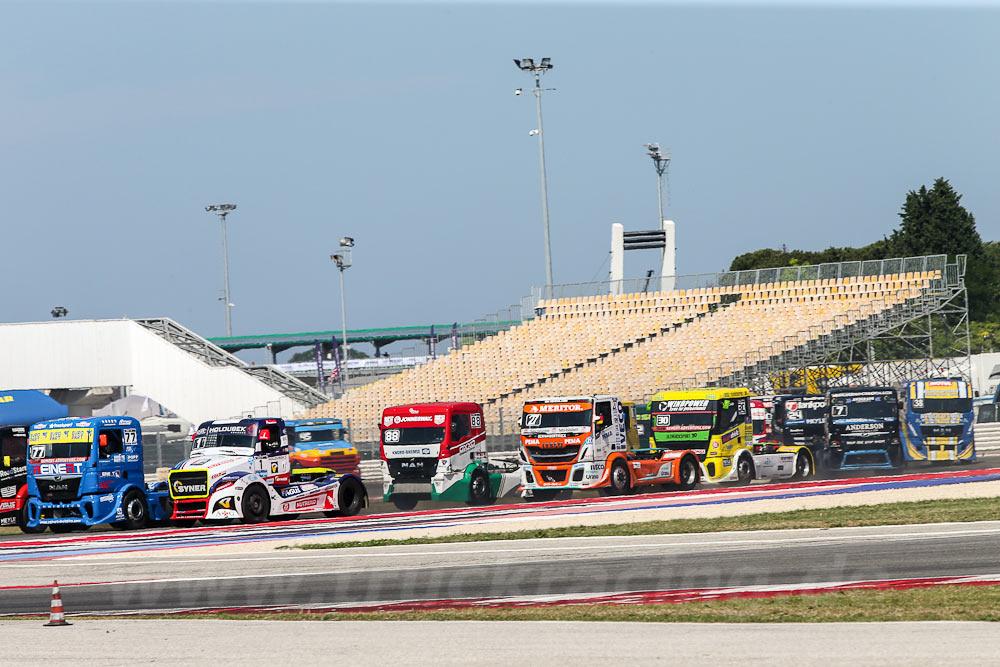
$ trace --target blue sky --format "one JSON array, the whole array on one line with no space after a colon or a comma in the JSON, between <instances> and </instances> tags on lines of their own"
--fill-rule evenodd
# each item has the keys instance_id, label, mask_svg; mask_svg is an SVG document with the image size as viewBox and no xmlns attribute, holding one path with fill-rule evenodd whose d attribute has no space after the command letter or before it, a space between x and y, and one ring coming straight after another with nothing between
<instances>
[{"instance_id":1,"label":"blue sky","mask_svg":"<svg viewBox=\"0 0 1000 667\"><path fill-rule=\"evenodd\" d=\"M655 140L672 152L667 214L677 221L678 271L685 274L725 269L735 254L762 247L819 248L868 243L893 229L905 192L944 175L961 192L985 239L997 240L1000 89L996 84L1000 11L994 6L776 4L526 4L154 3L36 2L0 4L0 211L4 233L4 321L48 320L51 307L63 304L74 318L169 316L207 337L224 334L220 235L216 219L202 210L207 203L236 202L229 229L234 334L340 328L339 291L329 254L343 234L356 238L355 266L347 272L348 325L369 327L471 320L516 301L544 279L537 149L533 97L512 92L532 85L511 58L553 58L544 105L555 282L579 282L605 278L611 221L639 230L656 225L656 179L642 144ZM640 275L657 264L655 251L626 257L626 274Z\"/></svg>"}]
</instances>

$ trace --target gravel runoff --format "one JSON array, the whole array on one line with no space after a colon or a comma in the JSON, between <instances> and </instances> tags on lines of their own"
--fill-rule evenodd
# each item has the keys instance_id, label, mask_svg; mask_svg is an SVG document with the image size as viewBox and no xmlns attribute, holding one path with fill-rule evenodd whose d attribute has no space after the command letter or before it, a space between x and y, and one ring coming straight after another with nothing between
<instances>
[{"instance_id":1,"label":"gravel runoff","mask_svg":"<svg viewBox=\"0 0 1000 667\"><path fill-rule=\"evenodd\" d=\"M0 621L0 636L4 637L3 664L79 667L148 664L201 667L207 664L284 665L312 663L350 665L362 663L414 665L535 664L557 658L562 662L610 664L677 664L692 666L740 663L741 667L761 665L827 666L833 661L854 667L908 665L994 665L1000 636L1000 624L979 622L937 622L778 624L731 624L568 622L495 622L455 621L443 626L440 622L135 620L74 620L71 627L43 628L40 621Z\"/></svg>"},{"instance_id":2,"label":"gravel runoff","mask_svg":"<svg viewBox=\"0 0 1000 667\"><path fill-rule=\"evenodd\" d=\"M396 529L384 532L367 531L363 533L324 536L215 546L172 549L170 553L180 555L210 555L258 553L283 546L381 539L402 539L418 537L434 537L458 534L489 533L588 525L623 524L658 520L710 518L795 510L858 506L910 501L994 497L1000 496L1000 480L925 487L892 489L840 494L679 507L536 517L513 516L479 520L457 526L428 528ZM116 558L143 557L163 558L163 551L147 551L116 554ZM106 555L72 557L76 559L106 559Z\"/></svg>"}]
</instances>

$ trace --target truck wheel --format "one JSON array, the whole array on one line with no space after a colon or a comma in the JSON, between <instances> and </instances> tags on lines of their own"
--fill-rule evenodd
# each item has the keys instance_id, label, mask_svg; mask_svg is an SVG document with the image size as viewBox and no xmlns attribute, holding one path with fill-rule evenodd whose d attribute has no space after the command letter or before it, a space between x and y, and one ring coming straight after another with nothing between
<instances>
[{"instance_id":1,"label":"truck wheel","mask_svg":"<svg viewBox=\"0 0 1000 667\"><path fill-rule=\"evenodd\" d=\"M690 456L686 456L680 461L679 474L680 481L678 485L681 490L690 490L699 482L699 468L696 462Z\"/></svg>"},{"instance_id":2,"label":"truck wheel","mask_svg":"<svg viewBox=\"0 0 1000 667\"><path fill-rule=\"evenodd\" d=\"M487 474L481 470L475 470L471 476L469 492L470 498L468 505L479 506L492 504L495 499L492 494L489 478Z\"/></svg>"},{"instance_id":3,"label":"truck wheel","mask_svg":"<svg viewBox=\"0 0 1000 667\"><path fill-rule=\"evenodd\" d=\"M365 493L364 488L358 480L352 477L344 477L340 482L338 493L338 509L324 513L328 516L338 516L342 517L353 516L359 514L363 506ZM417 503L414 498L414 505Z\"/></svg>"},{"instance_id":4,"label":"truck wheel","mask_svg":"<svg viewBox=\"0 0 1000 667\"><path fill-rule=\"evenodd\" d=\"M392 504L399 510L404 511L409 511L413 509L417 506L419 499L417 496L409 494L394 494L391 499Z\"/></svg>"},{"instance_id":5,"label":"truck wheel","mask_svg":"<svg viewBox=\"0 0 1000 667\"><path fill-rule=\"evenodd\" d=\"M267 521L270 510L270 499L267 494L259 484L255 483L250 486L243 494L242 504L243 524L261 523Z\"/></svg>"},{"instance_id":6,"label":"truck wheel","mask_svg":"<svg viewBox=\"0 0 1000 667\"><path fill-rule=\"evenodd\" d=\"M804 479L814 475L813 467L809 456L802 452L799 452L796 458L795 465L795 470L793 478L798 479Z\"/></svg>"},{"instance_id":7,"label":"truck wheel","mask_svg":"<svg viewBox=\"0 0 1000 667\"><path fill-rule=\"evenodd\" d=\"M906 463L903 454L901 446L890 446L889 455L890 464L894 469L903 470Z\"/></svg>"},{"instance_id":8,"label":"truck wheel","mask_svg":"<svg viewBox=\"0 0 1000 667\"><path fill-rule=\"evenodd\" d=\"M613 495L624 495L631 492L631 483L630 474L628 468L622 460L618 459L613 463L609 477L610 489Z\"/></svg>"},{"instance_id":9,"label":"truck wheel","mask_svg":"<svg viewBox=\"0 0 1000 667\"><path fill-rule=\"evenodd\" d=\"M110 525L113 529L120 530L137 530L145 527L148 519L148 511L144 497L139 491L132 489L126 493L122 501L122 510L126 520L111 523Z\"/></svg>"},{"instance_id":10,"label":"truck wheel","mask_svg":"<svg viewBox=\"0 0 1000 667\"><path fill-rule=\"evenodd\" d=\"M28 516L28 505L26 501L18 515L17 524L21 531L26 534L38 534L44 532L46 527L40 524L37 526L32 528L27 526Z\"/></svg>"},{"instance_id":11,"label":"truck wheel","mask_svg":"<svg viewBox=\"0 0 1000 667\"><path fill-rule=\"evenodd\" d=\"M736 464L737 468L737 485L747 485L754 479L754 470L752 461L749 456L744 455L740 457Z\"/></svg>"}]
</instances>

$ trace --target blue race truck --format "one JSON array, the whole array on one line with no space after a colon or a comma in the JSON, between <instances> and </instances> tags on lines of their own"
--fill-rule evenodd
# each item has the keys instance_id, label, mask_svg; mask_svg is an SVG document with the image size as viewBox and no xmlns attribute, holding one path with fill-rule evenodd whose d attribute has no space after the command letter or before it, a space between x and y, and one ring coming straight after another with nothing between
<instances>
[{"instance_id":1,"label":"blue race truck","mask_svg":"<svg viewBox=\"0 0 1000 667\"><path fill-rule=\"evenodd\" d=\"M145 527L149 522L169 519L171 511L169 494L165 490L152 492L144 482L142 440L139 422L133 417L67 418L36 423L28 433L26 524L29 530L48 527L55 533L106 523L117 529L137 529Z\"/></svg>"},{"instance_id":2,"label":"blue race truck","mask_svg":"<svg viewBox=\"0 0 1000 667\"><path fill-rule=\"evenodd\" d=\"M830 389L826 393L825 437L828 443L826 454L826 468L830 470L898 469L905 465L900 438L900 425L897 389L889 387L851 387Z\"/></svg>"},{"instance_id":3,"label":"blue race truck","mask_svg":"<svg viewBox=\"0 0 1000 667\"><path fill-rule=\"evenodd\" d=\"M40 391L32 390L11 390L0 393L0 527L17 525L24 533L39 533L44 531L44 527L29 529L26 525L27 469L27 432L30 425L41 420L62 418L68 414L67 408Z\"/></svg>"},{"instance_id":4,"label":"blue race truck","mask_svg":"<svg viewBox=\"0 0 1000 667\"><path fill-rule=\"evenodd\" d=\"M905 423L902 433L904 455L907 461L945 462L950 461L974 461L976 457L973 431L975 419L972 388L968 382L960 379L936 378L911 381L903 386Z\"/></svg>"}]
</instances>

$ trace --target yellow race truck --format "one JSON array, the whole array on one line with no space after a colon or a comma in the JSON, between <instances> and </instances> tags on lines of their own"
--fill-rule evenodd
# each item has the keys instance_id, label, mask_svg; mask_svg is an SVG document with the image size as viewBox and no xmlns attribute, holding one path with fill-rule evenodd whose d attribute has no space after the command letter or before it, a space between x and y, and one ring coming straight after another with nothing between
<instances>
[{"instance_id":1,"label":"yellow race truck","mask_svg":"<svg viewBox=\"0 0 1000 667\"><path fill-rule=\"evenodd\" d=\"M755 448L749 405L751 392L744 388L703 388L689 390L660 392L653 396L650 405L650 421L654 446L658 448L692 450L701 461L701 479L707 482L735 482L745 484L754 479L806 478L815 474L815 463L808 447L795 445L779 446L763 443Z\"/></svg>"}]
</instances>

